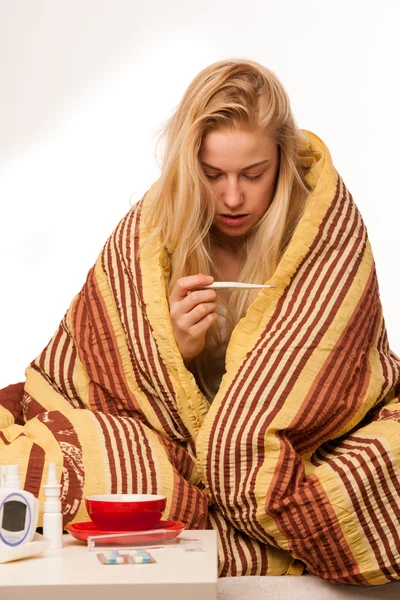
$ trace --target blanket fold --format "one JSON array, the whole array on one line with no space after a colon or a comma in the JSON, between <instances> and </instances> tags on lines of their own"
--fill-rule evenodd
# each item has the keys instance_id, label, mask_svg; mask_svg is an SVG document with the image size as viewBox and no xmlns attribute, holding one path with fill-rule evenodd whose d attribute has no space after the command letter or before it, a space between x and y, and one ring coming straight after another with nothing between
<instances>
[{"instance_id":1,"label":"blanket fold","mask_svg":"<svg viewBox=\"0 0 400 600\"><path fill-rule=\"evenodd\" d=\"M18 387L0 391L0 463L19 462L26 488L42 497L40 489L48 462L56 462L61 479L64 523L88 518L82 500L87 494L132 492L165 494L168 500L164 517L183 521L191 528L214 527L219 533L220 575L301 574L305 568L329 580L360 585L377 585L400 579L400 536L397 532L400 515L400 360L389 348L371 249L360 213L332 163L327 147L311 132L303 132L308 139L310 168L307 177L311 189L303 216L270 282L275 288L261 291L233 332L226 353L226 372L211 407L201 392L192 374L186 369L173 336L166 290L171 264L158 238L149 239L146 217L155 187L124 217L106 243L82 290L74 299L52 340L27 369L23 398L17 402Z\"/></svg>"}]
</instances>

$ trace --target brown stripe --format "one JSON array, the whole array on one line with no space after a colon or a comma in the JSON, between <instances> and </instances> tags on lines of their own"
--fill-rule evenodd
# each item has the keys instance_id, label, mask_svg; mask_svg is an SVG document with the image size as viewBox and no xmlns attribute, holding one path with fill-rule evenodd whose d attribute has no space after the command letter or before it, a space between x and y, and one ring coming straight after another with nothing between
<instances>
[{"instance_id":1,"label":"brown stripe","mask_svg":"<svg viewBox=\"0 0 400 600\"><path fill-rule=\"evenodd\" d=\"M379 340L379 346L378 344L380 362L382 366L382 374L384 378L381 392L377 400L377 404L382 399L384 399L388 392L392 391L394 381L400 380L400 362L398 357L390 349L388 345L388 339L382 312L381 314L381 319L380 328L381 334ZM393 396L396 397L396 392L394 391Z\"/></svg>"},{"instance_id":2,"label":"brown stripe","mask_svg":"<svg viewBox=\"0 0 400 600\"><path fill-rule=\"evenodd\" d=\"M140 220L138 216L138 211L133 211L127 223L127 247L126 251L129 268L128 272L131 277L127 277L127 283L129 286L131 298L135 298L138 302L130 302L129 309L132 313L133 322L138 324L141 318L144 328L146 332L145 320L141 316L144 306L142 295L139 296L137 288L139 284L136 280L140 279L140 289L142 288L141 283L139 237L139 232ZM149 387L153 389L153 383L151 379L150 370L142 368L142 364L146 366L148 359L148 355L145 351L138 337L138 332L131 332L131 328L128 325L129 320L128 313L128 307L123 305L120 301L123 308L123 322L130 341L129 348L137 382L142 382L142 389L147 391ZM132 223L135 219L135 230L134 234L135 240L134 249L134 260L132 264L131 258L132 250L131 244L132 234ZM137 348L138 356L132 352L133 348ZM118 291L114 289L114 295ZM136 333L135 338L131 334Z\"/></svg>"},{"instance_id":3,"label":"brown stripe","mask_svg":"<svg viewBox=\"0 0 400 600\"><path fill-rule=\"evenodd\" d=\"M80 306L81 312L77 310L76 315L77 317L79 313L81 318L79 323L77 323L77 331L79 331L79 338L78 349L79 347L81 361L85 364L87 373L92 381L91 383L98 383L105 388L105 381L103 373L99 368L93 341L92 343L92 324L89 315L88 308L88 304L83 294L80 297ZM103 407L100 403L100 407L104 412L108 412L108 407L106 403ZM92 276L93 269L89 274L86 284L86 289L89 285L89 280Z\"/></svg>"},{"instance_id":4,"label":"brown stripe","mask_svg":"<svg viewBox=\"0 0 400 600\"><path fill-rule=\"evenodd\" d=\"M153 353L154 351L149 339L154 337L146 314L142 291L142 276L140 268L140 225L141 213L139 213L137 219L136 228L134 238L134 251L136 258L134 265L131 262L130 269L134 268L136 277L134 279L141 302L142 308L140 315L142 319L142 326L144 330L144 346L146 357L145 363L149 364L150 369L150 373L153 373L160 391L163 403L166 407L169 414L180 433L191 446L194 450L194 443L177 410L175 394L167 369L160 356L156 348L156 357ZM162 413L157 415L165 431L170 438L178 442L183 441L176 434L175 430L172 429ZM157 364L163 375L166 386L160 381L155 360L157 360ZM129 252L128 257L132 256Z\"/></svg>"},{"instance_id":5,"label":"brown stripe","mask_svg":"<svg viewBox=\"0 0 400 600\"><path fill-rule=\"evenodd\" d=\"M67 380L73 395L82 405L83 409L84 405L80 397L77 389L74 382L74 375L75 367L78 356L74 342L71 345L71 351L69 360L67 361L66 355L68 347L68 340L63 348L61 357L63 368L63 377L64 375L64 369L66 372ZM63 354L65 349L65 355Z\"/></svg>"},{"instance_id":6,"label":"brown stripe","mask_svg":"<svg viewBox=\"0 0 400 600\"><path fill-rule=\"evenodd\" d=\"M289 545L295 556L304 561L314 572L323 577L348 583L367 584L366 580L358 574L358 566L343 535L335 514L324 491L316 477L312 475L309 479L309 486L296 493L291 502L287 501L283 504L276 503L274 516L279 519L280 529L289 541ZM315 513L319 508L319 516Z\"/></svg>"},{"instance_id":7,"label":"brown stripe","mask_svg":"<svg viewBox=\"0 0 400 600\"><path fill-rule=\"evenodd\" d=\"M8 445L12 442L8 441L8 440L2 430L0 430L0 440L6 445Z\"/></svg>"},{"instance_id":8,"label":"brown stripe","mask_svg":"<svg viewBox=\"0 0 400 600\"><path fill-rule=\"evenodd\" d=\"M0 405L7 409L12 415L14 419L14 423L18 425L24 425L24 420L22 408L22 400L24 392L24 383L20 382L20 383L8 385L8 386L0 390Z\"/></svg>"},{"instance_id":9,"label":"brown stripe","mask_svg":"<svg viewBox=\"0 0 400 600\"><path fill-rule=\"evenodd\" d=\"M340 457L337 462L332 462L331 466L340 476L349 494L359 522L363 529L367 539L372 548L380 569L389 581L394 581L397 579L390 572L386 565L376 540L372 533L371 529L368 525L358 498L356 494L361 495L365 503L367 502L366 492L361 480L361 479L355 469L352 470L352 475L355 479L357 483L357 490L354 489L346 471L338 463L339 460L349 468L350 467L349 463L345 457ZM400 569L397 565L391 565L398 574Z\"/></svg>"},{"instance_id":10,"label":"brown stripe","mask_svg":"<svg viewBox=\"0 0 400 600\"><path fill-rule=\"evenodd\" d=\"M100 382L103 387L110 392L111 396L118 397L118 391L116 385L116 380L121 379L122 375L119 369L117 355L113 343L113 332L108 313L106 309L98 287L94 271L93 271L87 290L88 297L87 308L89 320L91 327L91 344L90 349L95 359L96 370L93 379Z\"/></svg>"},{"instance_id":11,"label":"brown stripe","mask_svg":"<svg viewBox=\"0 0 400 600\"><path fill-rule=\"evenodd\" d=\"M107 324L107 330L102 333L101 339L103 344L105 359L103 366L107 373L108 377L108 388L112 396L119 399L124 399L124 403L120 402L122 410L128 409L126 414L129 414L129 410L136 409L135 405L132 401L134 397L126 383L126 379L117 342L110 318L103 298L96 285L96 294L94 297L95 302L92 304L97 308L96 322L101 323L103 328ZM103 251L102 260L105 261L105 254L108 258L108 271L105 271L110 288L112 289L116 278L112 268L112 252L111 248L114 238L117 233L115 232L107 246L107 251ZM114 289L113 297L114 301L118 301ZM110 364L114 367L112 369L108 368ZM119 306L116 307L119 314ZM126 405L128 401L128 408Z\"/></svg>"},{"instance_id":12,"label":"brown stripe","mask_svg":"<svg viewBox=\"0 0 400 600\"><path fill-rule=\"evenodd\" d=\"M394 470L392 460L384 446L377 439L367 439L356 436L348 437L348 442L353 441L356 447L348 443L341 444L342 449L348 449L347 456L339 456L336 463L341 462L347 466L356 481L362 497L366 505L369 509L368 512L384 547L387 554L391 556L391 565L397 574L400 574L400 566L395 563L397 559L393 554L388 543L387 535L373 511L370 500L372 494L387 525L396 545L397 555L400 549L400 538L397 532L397 525L400 519L400 486L398 482L397 466ZM349 460L349 455L358 462L367 477L368 489L366 487L365 481L361 479L356 467ZM394 499L392 490L388 484L384 469L388 469L390 479L397 492L398 502ZM397 521L393 522L386 508L387 502L390 506ZM370 463L360 454L360 449L369 457ZM369 527L365 533L371 544ZM371 472L369 465L373 465L375 473ZM377 454L373 452L371 446L376 448ZM377 485L379 481L380 491ZM363 516L365 511L361 511ZM363 443L365 447L361 448Z\"/></svg>"},{"instance_id":13,"label":"brown stripe","mask_svg":"<svg viewBox=\"0 0 400 600\"><path fill-rule=\"evenodd\" d=\"M83 291L81 291L74 304L71 316L74 331L78 350L79 358L85 367L85 368L90 378L92 372L91 359L90 355L86 351L87 344L85 340L88 331L88 327L86 309L85 301L83 295ZM102 407L91 403L92 410L101 410ZM91 399L89 395L89 400Z\"/></svg>"},{"instance_id":14,"label":"brown stripe","mask_svg":"<svg viewBox=\"0 0 400 600\"><path fill-rule=\"evenodd\" d=\"M118 314L126 337L130 337L129 333L130 329L127 318L129 309L136 311L136 306L132 306L132 303L128 301L125 289L129 287L130 280L126 273L126 266L122 263L127 259L123 256L126 251L122 245L122 239L127 223L130 224L132 220L132 210L118 228L110 240L109 251L102 254L102 264L112 290L114 300L116 304ZM138 417L144 420L144 416L137 401L128 384L118 348L116 347L120 373L120 377L117 381L120 385L118 392L118 397L122 400L128 415ZM133 367L133 354L130 346L128 343L128 350L131 360L131 364ZM117 277L114 272L113 262L116 262ZM130 242L130 236L128 235L128 245ZM149 378L149 372L145 375ZM151 400L150 394L148 399ZM111 243L113 248L111 251Z\"/></svg>"},{"instance_id":15,"label":"brown stripe","mask_svg":"<svg viewBox=\"0 0 400 600\"><path fill-rule=\"evenodd\" d=\"M48 348L48 344L42 351L36 359L32 362L30 366L33 367L37 367L37 370L45 372L45 367L46 357Z\"/></svg>"},{"instance_id":16,"label":"brown stripe","mask_svg":"<svg viewBox=\"0 0 400 600\"><path fill-rule=\"evenodd\" d=\"M43 448L34 442L31 448L27 465L28 465L25 478L24 489L25 490L31 493L38 499L42 484L43 474L45 459L45 452Z\"/></svg>"},{"instance_id":17,"label":"brown stripe","mask_svg":"<svg viewBox=\"0 0 400 600\"><path fill-rule=\"evenodd\" d=\"M148 360L148 356L138 338L138 331L132 332L128 324L129 321L128 310L132 312L132 316L133 322L138 324L140 319L142 319L141 313L143 309L143 299L138 297L137 291L135 288L135 284L137 273L140 270L138 249L135 244L135 270L133 270L131 264L128 272L130 276L121 279L120 286L126 283L129 289L131 298L135 298L137 302L132 302L127 307L127 302L119 301L122 314L122 321L130 341L129 348L134 369L136 380L142 383L143 390L148 391L149 387L153 389L153 383L151 380L151 371L142 367L142 364L146 365ZM129 262L131 255L132 220L136 219L136 226L135 237L138 236L139 220L137 216L137 211L131 213L130 218L127 222L127 245L126 252ZM118 291L114 284L113 291L115 296L118 297ZM131 350L135 347L138 352L138 356ZM120 251L124 255L124 250L121 246ZM137 301L141 306L139 311ZM132 337L132 333L135 333L135 338ZM145 330L144 320L143 318L143 325ZM124 289L124 297L126 293Z\"/></svg>"},{"instance_id":18,"label":"brown stripe","mask_svg":"<svg viewBox=\"0 0 400 600\"><path fill-rule=\"evenodd\" d=\"M368 443L376 447L380 459L383 463L388 472L391 481L397 492L400 498L400 491L399 478L397 466L393 464L393 461L389 456L387 460L382 457L387 456L387 451L383 445L379 440L375 439L373 441L365 439L354 436L358 443ZM391 508L395 515L396 519L396 523L391 533L395 537L398 542L398 548L400 548L400 540L399 535L397 532L397 525L400 520L400 512L399 503L394 500L393 495L389 489L386 482L386 476L384 479L386 485L385 496L385 500L388 500ZM383 469L380 463L380 471L383 475ZM381 482L381 477L379 476L377 481ZM370 447L367 451L371 452Z\"/></svg>"},{"instance_id":19,"label":"brown stripe","mask_svg":"<svg viewBox=\"0 0 400 600\"><path fill-rule=\"evenodd\" d=\"M174 467L173 470L173 483L171 503L170 514L171 519L183 522L188 527L191 520L190 507L188 506L189 500L188 488L189 484L183 480Z\"/></svg>"},{"instance_id":20,"label":"brown stripe","mask_svg":"<svg viewBox=\"0 0 400 600\"><path fill-rule=\"evenodd\" d=\"M208 516L207 528L212 528L218 532L219 577L232 576L242 576L259 575L264 576L268 574L269 563L268 556L269 546L261 543L257 540L247 537L237 530L213 507L211 507ZM250 562L243 549L245 547L250 555ZM237 554L239 554L239 561L238 559Z\"/></svg>"},{"instance_id":21,"label":"brown stripe","mask_svg":"<svg viewBox=\"0 0 400 600\"><path fill-rule=\"evenodd\" d=\"M346 579L350 578L352 583L362 583L362 580L353 580L352 575L359 568L344 537L338 520L323 490L319 490L319 501L316 502L315 489L308 488L300 491L303 504L308 513L308 519L304 513L302 523L302 535L307 541L308 548L313 547L315 557L313 565L319 575L324 575L329 578L341 577ZM316 538L315 531L319 533Z\"/></svg>"},{"instance_id":22,"label":"brown stripe","mask_svg":"<svg viewBox=\"0 0 400 600\"><path fill-rule=\"evenodd\" d=\"M25 421L29 421L45 411L45 408L34 398L26 392L24 392L24 396L22 402L24 413L24 417Z\"/></svg>"},{"instance_id":23,"label":"brown stripe","mask_svg":"<svg viewBox=\"0 0 400 600\"><path fill-rule=\"evenodd\" d=\"M130 343L128 346L130 354L132 367L134 371L136 380L141 386L149 402L153 407L161 424L167 433L174 439L180 441L181 437L177 438L176 433L171 427L165 416L159 408L158 403L154 403L154 399L149 391L149 388L153 389L153 394L157 395L152 382L150 373L155 370L155 364L150 364L150 368L144 370L141 365L142 360L145 365L151 363L151 356L145 353L138 337L137 330L135 340L131 335L131 328L128 322L128 310L131 310L134 322L138 322L138 318L143 319L142 313L138 313L137 307L137 302L130 303L129 307L126 299L125 284L129 287L132 298L137 298L137 293L130 283L133 284L134 274L127 272L132 277L124 276L126 269L122 269L120 262L120 256L124 256L125 252L130 259L131 252L130 241L132 236L131 232L131 228L133 217L136 216L137 208L134 209L127 216L123 223L128 227L127 238L127 249L121 248L118 254L118 244L116 244L115 256L108 252L107 254L108 258L106 261L106 253L103 251L102 261L112 287L114 296L117 299L123 325ZM119 286L115 285L117 280L114 274L112 257L114 257L119 271L120 279L118 280ZM114 238L118 237L120 243L122 243L122 234L123 230L121 226ZM149 328L144 319L143 326L145 330ZM122 291L124 300L118 299ZM148 339L151 334L149 333L144 337ZM134 347L136 351L132 351Z\"/></svg>"},{"instance_id":24,"label":"brown stripe","mask_svg":"<svg viewBox=\"0 0 400 600\"><path fill-rule=\"evenodd\" d=\"M234 562L234 555L233 542L231 532L232 527L228 520L224 520L225 538L225 553L226 551L225 560L225 572L220 576L226 576L232 574L232 569Z\"/></svg>"},{"instance_id":25,"label":"brown stripe","mask_svg":"<svg viewBox=\"0 0 400 600\"><path fill-rule=\"evenodd\" d=\"M124 452L125 460L125 470L122 471L122 481L123 493L136 493L132 490L137 490L137 473L135 461L135 457L131 451L131 433L132 429L129 425L129 421L124 418L120 418L118 421L123 431L124 436L126 443L127 448ZM132 483L130 487L128 484L128 475L127 477L128 469L131 475Z\"/></svg>"},{"instance_id":26,"label":"brown stripe","mask_svg":"<svg viewBox=\"0 0 400 600\"><path fill-rule=\"evenodd\" d=\"M251 557L255 566L259 565L254 575L258 575L262 576L268 574L268 553L267 549L269 547L264 544L260 545L261 553L260 551L261 559L261 564L259 561L254 550L248 542L247 544L251 553ZM253 572L250 574L253 575Z\"/></svg>"},{"instance_id":27,"label":"brown stripe","mask_svg":"<svg viewBox=\"0 0 400 600\"><path fill-rule=\"evenodd\" d=\"M117 493L126 493L126 473L128 466L126 453L124 447L123 441L120 427L117 425L122 425L122 418L109 418L109 422L113 430L115 442L117 447L118 464L119 468L120 476L120 486ZM123 427L122 429L122 433L124 433Z\"/></svg>"},{"instance_id":28,"label":"brown stripe","mask_svg":"<svg viewBox=\"0 0 400 600\"><path fill-rule=\"evenodd\" d=\"M370 447L366 447L365 451L375 468L376 474L376 479L366 462L362 461L359 455L355 457L359 463L361 468L367 476L369 486L376 503L379 508L383 518L387 525L396 547L396 557L393 553L386 533L379 519L374 518L375 514L369 497L367 488L365 499L369 509L368 512L384 547L387 555L396 574L400 575L400 565L396 564L400 549L400 539L397 533L397 529L400 518L400 512L398 503L394 502L393 494L387 482L386 476L382 467L379 461L388 460L387 452L382 447L383 454L376 455ZM393 511L396 522L393 521L388 512L385 502L389 502L390 507ZM376 481L379 482L381 489L379 490ZM356 470L357 478L360 478Z\"/></svg>"},{"instance_id":29,"label":"brown stripe","mask_svg":"<svg viewBox=\"0 0 400 600\"><path fill-rule=\"evenodd\" d=\"M110 286L113 291L113 297L116 303L117 310L119 317L127 305L127 300L125 292L125 274L121 264L120 258L118 254L118 248L117 239L121 240L122 232L124 228L120 225L112 237L113 253L111 253L111 242L109 251L107 254L108 259L107 263L108 269L105 269L109 279ZM134 397L126 383L125 373L122 364L119 364L119 369L121 373L119 384L120 384L119 397L124 399L124 403L128 405L128 410L138 410L138 405L134 401ZM112 257L114 254L117 270L117 276L114 275ZM120 296L117 292L116 280L119 284ZM118 364L122 360L118 352L117 356ZM126 327L123 328L126 336Z\"/></svg>"},{"instance_id":30,"label":"brown stripe","mask_svg":"<svg viewBox=\"0 0 400 600\"><path fill-rule=\"evenodd\" d=\"M86 303L82 293L81 293L76 304L76 308L73 315L74 321L74 328L76 333L80 355L80 359L84 365L88 375L91 380L88 387L89 402L92 410L99 410L105 413L110 412L110 406L98 388L97 384L105 388L105 383L102 371L98 367L94 350L94 346L91 342L90 334L91 330L91 326L88 315Z\"/></svg>"},{"instance_id":31,"label":"brown stripe","mask_svg":"<svg viewBox=\"0 0 400 600\"><path fill-rule=\"evenodd\" d=\"M138 430L140 430L142 434L142 441L139 446L139 450L143 446L145 450L145 457L143 457L143 462L146 462L146 464L150 465L150 478L149 482L145 476L144 480L146 484L146 490L154 490L154 492L150 491L148 493L154 493L158 488L157 474L155 469L151 467L154 465L154 459L150 443L148 437L146 433L146 426L141 424L142 423L137 423Z\"/></svg>"},{"instance_id":32,"label":"brown stripe","mask_svg":"<svg viewBox=\"0 0 400 600\"><path fill-rule=\"evenodd\" d=\"M232 576L240 575L242 573L246 573L248 569L248 565L246 557L241 546L240 542L243 537L238 533L236 529L233 528L232 531L233 544L235 544L238 557L240 562L238 565L237 559L233 561L232 568Z\"/></svg>"},{"instance_id":33,"label":"brown stripe","mask_svg":"<svg viewBox=\"0 0 400 600\"><path fill-rule=\"evenodd\" d=\"M136 481L136 487L138 491L143 491L143 493L149 493L149 487L147 483L146 464L153 472L154 465L154 461L151 450L144 427L129 420L132 433L132 463L134 463L134 474ZM157 492L154 478L150 486L151 491ZM143 483L139 486L139 473L141 474ZM144 443L141 442L144 437Z\"/></svg>"},{"instance_id":34,"label":"brown stripe","mask_svg":"<svg viewBox=\"0 0 400 600\"><path fill-rule=\"evenodd\" d=\"M49 348L48 357L48 367L47 372L48 376L56 382L59 380L58 373L56 370L55 360L55 356L57 352L60 341L62 337L62 329L60 324L57 330L48 347Z\"/></svg>"},{"instance_id":35,"label":"brown stripe","mask_svg":"<svg viewBox=\"0 0 400 600\"><path fill-rule=\"evenodd\" d=\"M328 438L332 438L346 423L352 419L359 409L365 396L371 372L365 351L368 341L376 337L376 327L379 323L377 316L371 313L376 304L374 297L376 290L372 284L375 278L372 271L371 276L367 286L344 332L333 349L312 386L301 408L291 423L289 428L291 441L298 454L311 451L320 445ZM331 398L335 398L335 410L333 411ZM354 378L355 369L359 369L358 378ZM359 318L360 313L366 316L364 321ZM370 332L374 328L374 337ZM351 388L355 383L357 388ZM360 366L360 359L364 359Z\"/></svg>"},{"instance_id":36,"label":"brown stripe","mask_svg":"<svg viewBox=\"0 0 400 600\"><path fill-rule=\"evenodd\" d=\"M227 542L225 538L225 533L221 520L222 518L217 511L209 510L208 521L209 528L216 530L218 533L218 555L219 571L218 573L219 577L226 577L229 571L229 554L228 549Z\"/></svg>"},{"instance_id":37,"label":"brown stripe","mask_svg":"<svg viewBox=\"0 0 400 600\"><path fill-rule=\"evenodd\" d=\"M63 513L63 522L64 526L70 522L75 516L82 500L84 481L84 475L82 453L82 448L77 434L73 425L64 414L58 411L52 411L41 414L37 417L52 433L58 444L63 455L63 467L61 481L61 498Z\"/></svg>"},{"instance_id":38,"label":"brown stripe","mask_svg":"<svg viewBox=\"0 0 400 600\"><path fill-rule=\"evenodd\" d=\"M368 454L371 451L367 448L362 448L362 443L377 446L379 457L387 456L387 451L377 440L371 439L364 439L357 436L350 436L338 446L332 448L328 456L332 456L326 462L345 479L347 483L346 487L355 508L356 514L361 526L364 530L366 537L373 548L378 561L384 561L380 551L376 552L377 546L375 538L371 535L371 531L365 520L364 514L364 510L360 505L358 499L360 496L369 504L369 498L368 491L366 491L364 482L360 479L356 467L347 459L351 456L360 463L363 470L367 473L366 468L365 461L359 454L360 449ZM385 486L384 493L385 502L388 500L394 513L400 516L399 507L394 501L392 493L386 482L386 478L381 469L380 465L380 472L375 476L371 474L369 481L372 490L375 480ZM384 462L384 467L391 471L390 476L392 482L397 481L397 477L390 460ZM344 466L350 469L352 475L357 481L357 497L354 487L345 471ZM371 522L378 522L373 512L371 514ZM373 458L373 462L379 464L377 456L372 454ZM385 508L380 498L380 509ZM383 540L386 540L386 535L383 531ZM391 532L392 536L396 525L395 525ZM396 564L395 569L399 568ZM379 522L377 527L380 528ZM354 445L350 444L354 441ZM338 463L342 463L343 467Z\"/></svg>"},{"instance_id":39,"label":"brown stripe","mask_svg":"<svg viewBox=\"0 0 400 600\"><path fill-rule=\"evenodd\" d=\"M108 493L114 493L117 488L116 463L116 457L111 446L111 440L109 432L105 422L111 417L101 412L94 412L93 414L94 418L98 421L103 437L103 442L107 455L109 463L109 467L110 489Z\"/></svg>"},{"instance_id":40,"label":"brown stripe","mask_svg":"<svg viewBox=\"0 0 400 600\"><path fill-rule=\"evenodd\" d=\"M85 408L74 385L73 376L76 357L76 349L67 326L67 317L65 316L62 322L62 326L64 331L64 340L60 349L59 366L59 371L60 385L66 396L74 400L74 408ZM68 360L67 359L68 350L70 350L70 356Z\"/></svg>"}]
</instances>

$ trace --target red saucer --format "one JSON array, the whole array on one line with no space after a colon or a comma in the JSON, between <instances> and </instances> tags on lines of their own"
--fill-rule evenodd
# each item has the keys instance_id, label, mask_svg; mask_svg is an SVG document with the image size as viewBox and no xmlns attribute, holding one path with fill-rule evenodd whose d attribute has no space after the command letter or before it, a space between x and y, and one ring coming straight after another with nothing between
<instances>
[{"instance_id":1,"label":"red saucer","mask_svg":"<svg viewBox=\"0 0 400 600\"><path fill-rule=\"evenodd\" d=\"M114 545L126 545L130 544L141 545L154 544L173 539L179 535L185 527L184 523L171 521L161 520L158 524L151 529L140 532L125 532L121 531L117 532L109 531L105 532L97 528L95 524L91 521L80 522L67 525L66 530L76 539L80 541L87 542L88 536L115 535L126 533L132 533L132 537L128 536L120 539L116 538L107 538L107 544ZM163 530L158 533L155 532L159 530Z\"/></svg>"}]
</instances>

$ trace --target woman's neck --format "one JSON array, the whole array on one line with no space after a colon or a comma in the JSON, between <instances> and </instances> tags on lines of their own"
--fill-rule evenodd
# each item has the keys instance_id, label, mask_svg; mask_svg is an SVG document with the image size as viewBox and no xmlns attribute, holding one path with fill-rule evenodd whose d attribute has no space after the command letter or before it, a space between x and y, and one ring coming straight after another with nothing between
<instances>
[{"instance_id":1,"label":"woman's neck","mask_svg":"<svg viewBox=\"0 0 400 600\"><path fill-rule=\"evenodd\" d=\"M217 245L213 245L212 248L213 257L219 274L215 274L219 279L221 276L223 281L237 281L239 276L240 270L239 252L236 250Z\"/></svg>"},{"instance_id":2,"label":"woman's neck","mask_svg":"<svg viewBox=\"0 0 400 600\"><path fill-rule=\"evenodd\" d=\"M212 231L210 236L211 246L215 248L220 248L230 252L233 254L239 254L245 242L246 241L241 238L232 237L221 234L221 232Z\"/></svg>"}]
</instances>

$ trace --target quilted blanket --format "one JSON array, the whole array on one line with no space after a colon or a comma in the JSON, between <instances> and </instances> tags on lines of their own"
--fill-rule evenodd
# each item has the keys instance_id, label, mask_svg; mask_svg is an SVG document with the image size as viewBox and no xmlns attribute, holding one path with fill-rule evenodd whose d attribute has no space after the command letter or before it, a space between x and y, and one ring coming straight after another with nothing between
<instances>
[{"instance_id":1,"label":"quilted blanket","mask_svg":"<svg viewBox=\"0 0 400 600\"><path fill-rule=\"evenodd\" d=\"M213 527L219 532L219 575L301 574L305 569L331 581L361 585L376 585L400 579L400 359L389 349L371 249L360 213L334 166L325 144L315 135L305 131L310 147L307 181L311 189L305 212L270 282L276 288L261 290L232 333L226 355L226 372L214 401L210 406L181 357L173 335L166 288L171 269L170 257L157 237L150 240L145 218L157 184L128 212L111 235L49 344L26 370L26 382L0 391L0 464L19 463L25 487L44 501L41 488L49 462L56 462L61 483L64 524L87 519L84 496L97 493L158 493L168 497L164 518L183 521L190 529Z\"/></svg>"}]
</instances>

